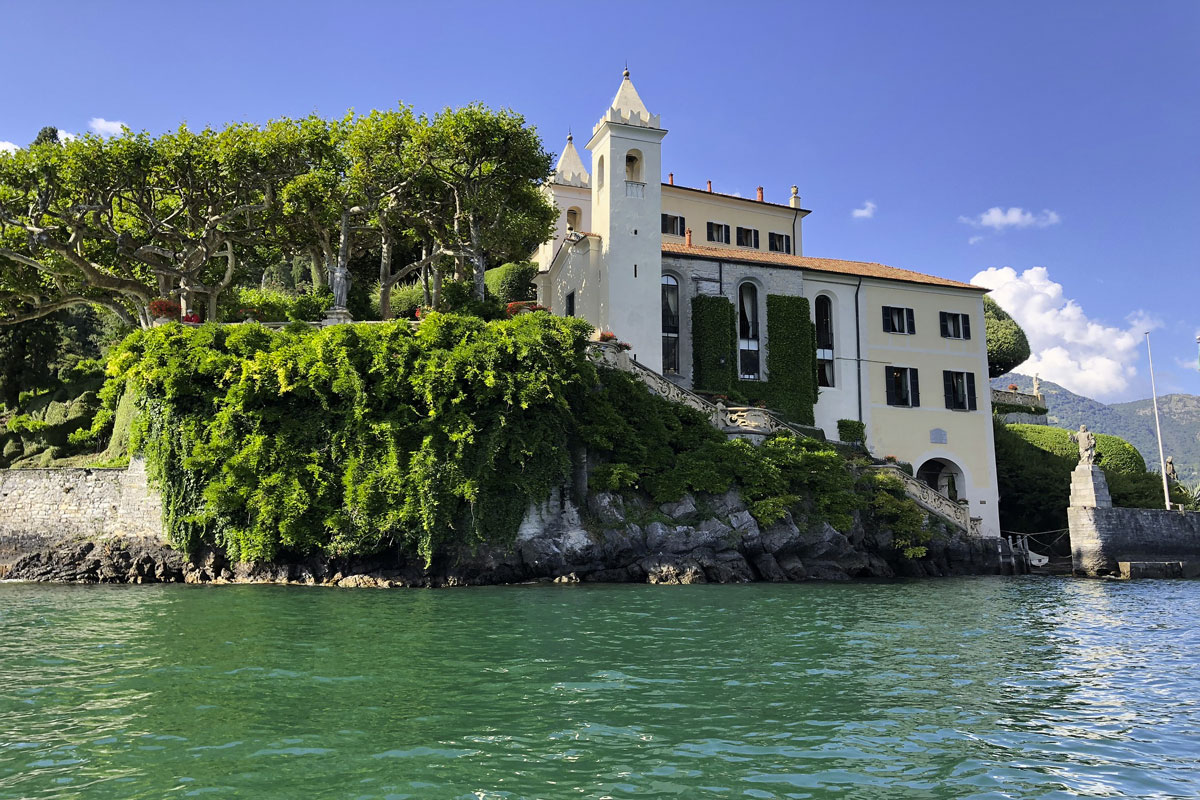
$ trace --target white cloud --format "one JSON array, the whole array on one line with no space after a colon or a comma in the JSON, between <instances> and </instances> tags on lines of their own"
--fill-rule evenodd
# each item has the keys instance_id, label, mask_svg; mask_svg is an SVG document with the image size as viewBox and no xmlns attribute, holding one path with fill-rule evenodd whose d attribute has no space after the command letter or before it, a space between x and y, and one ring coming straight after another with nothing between
<instances>
[{"instance_id":1,"label":"white cloud","mask_svg":"<svg viewBox=\"0 0 1200 800\"><path fill-rule=\"evenodd\" d=\"M77 135L63 130L59 130L58 134L58 138L59 142L68 142L78 139Z\"/></svg>"},{"instance_id":2,"label":"white cloud","mask_svg":"<svg viewBox=\"0 0 1200 800\"><path fill-rule=\"evenodd\" d=\"M974 245L984 240L985 237L981 235L976 235L978 236L973 236L968 239L968 245Z\"/></svg>"},{"instance_id":3,"label":"white cloud","mask_svg":"<svg viewBox=\"0 0 1200 800\"><path fill-rule=\"evenodd\" d=\"M868 200L862 208L857 208L852 210L852 218L873 218L877 207L875 203Z\"/></svg>"},{"instance_id":4,"label":"white cloud","mask_svg":"<svg viewBox=\"0 0 1200 800\"><path fill-rule=\"evenodd\" d=\"M89 120L89 127L96 133L102 136L119 136L126 125L123 121L111 121L99 117Z\"/></svg>"},{"instance_id":5,"label":"white cloud","mask_svg":"<svg viewBox=\"0 0 1200 800\"><path fill-rule=\"evenodd\" d=\"M999 231L1008 228L1024 228L1033 227L1044 228L1061 223L1061 217L1054 211L1046 209L1037 214L1019 207L1011 207L1006 211L997 206L991 208L975 217L959 216L959 222L978 228L987 227Z\"/></svg>"},{"instance_id":6,"label":"white cloud","mask_svg":"<svg viewBox=\"0 0 1200 800\"><path fill-rule=\"evenodd\" d=\"M1144 349L1143 332L1161 326L1160 322L1139 310L1127 316L1127 327L1111 326L1090 318L1078 303L1064 296L1062 285L1051 280L1045 267L1034 267L1019 274L1010 267L982 270L971 279L972 284L993 289L990 296L1016 320L1027 334L1033 355L1018 368L1022 374L1037 374L1074 392L1102 400L1124 397L1138 371L1136 366Z\"/></svg>"},{"instance_id":7,"label":"white cloud","mask_svg":"<svg viewBox=\"0 0 1200 800\"><path fill-rule=\"evenodd\" d=\"M20 149L17 145L11 142L5 141L0 141L0 152L13 152Z\"/></svg>"}]
</instances>

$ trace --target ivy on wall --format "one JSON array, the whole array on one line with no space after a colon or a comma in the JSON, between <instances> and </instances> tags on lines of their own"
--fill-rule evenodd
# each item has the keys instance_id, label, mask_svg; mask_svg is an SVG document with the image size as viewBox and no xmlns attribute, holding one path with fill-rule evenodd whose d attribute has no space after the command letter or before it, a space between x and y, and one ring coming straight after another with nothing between
<instances>
[{"instance_id":1,"label":"ivy on wall","mask_svg":"<svg viewBox=\"0 0 1200 800\"><path fill-rule=\"evenodd\" d=\"M794 422L813 424L813 410L817 397L815 325L811 322L809 300L803 297L767 295L767 381L746 381L737 378L736 312L733 305L726 297L701 295L692 299L693 386L698 390L729 395L735 400L764 404L783 413Z\"/></svg>"},{"instance_id":2,"label":"ivy on wall","mask_svg":"<svg viewBox=\"0 0 1200 800\"><path fill-rule=\"evenodd\" d=\"M693 385L696 390L727 394L732 390L736 379L736 317L733 304L726 298L718 296L699 295L692 298L691 305L692 313Z\"/></svg>"}]
</instances>

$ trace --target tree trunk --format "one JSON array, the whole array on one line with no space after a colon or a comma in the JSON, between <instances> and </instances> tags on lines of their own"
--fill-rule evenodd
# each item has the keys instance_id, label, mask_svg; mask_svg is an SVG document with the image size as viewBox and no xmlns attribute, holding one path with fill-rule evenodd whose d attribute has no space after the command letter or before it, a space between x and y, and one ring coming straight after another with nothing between
<instances>
[{"instance_id":1,"label":"tree trunk","mask_svg":"<svg viewBox=\"0 0 1200 800\"><path fill-rule=\"evenodd\" d=\"M443 273L441 268L435 267L433 278L433 289L431 305L435 310L441 310L441 289L443 277Z\"/></svg>"},{"instance_id":2,"label":"tree trunk","mask_svg":"<svg viewBox=\"0 0 1200 800\"><path fill-rule=\"evenodd\" d=\"M391 305L391 292L393 284L392 271L392 238L385 233L382 238L381 247L380 278L380 315L382 320L391 320L393 316Z\"/></svg>"},{"instance_id":3,"label":"tree trunk","mask_svg":"<svg viewBox=\"0 0 1200 800\"><path fill-rule=\"evenodd\" d=\"M433 302L432 300L429 275L430 271L430 265L422 265L420 278L423 289L423 305L427 307L431 307Z\"/></svg>"},{"instance_id":4,"label":"tree trunk","mask_svg":"<svg viewBox=\"0 0 1200 800\"><path fill-rule=\"evenodd\" d=\"M474 296L476 300L481 301L485 300L486 290L485 281L486 259L481 246L481 236L480 223L472 217L470 224L470 230L472 249Z\"/></svg>"}]
</instances>

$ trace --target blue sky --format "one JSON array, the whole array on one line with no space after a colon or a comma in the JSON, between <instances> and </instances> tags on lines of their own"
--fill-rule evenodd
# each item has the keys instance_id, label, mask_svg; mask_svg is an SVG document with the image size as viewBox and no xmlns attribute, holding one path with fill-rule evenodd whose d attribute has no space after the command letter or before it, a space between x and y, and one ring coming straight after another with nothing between
<instances>
[{"instance_id":1,"label":"blue sky","mask_svg":"<svg viewBox=\"0 0 1200 800\"><path fill-rule=\"evenodd\" d=\"M793 182L813 214L805 221L805 254L876 261L960 279L989 281L1036 341L1043 376L1107 401L1149 396L1142 331L1152 326L1159 390L1200 393L1196 359L1200 295L1200 2L1089 2L601 3L203 3L7 3L0 43L8 75L0 141L25 145L45 123L82 133L95 118L159 132L186 120L191 126L407 104L428 112L477 100L523 112L556 153L569 127L585 136L613 96L626 60L642 97L670 131L664 143L664 166L680 183L749 195L762 183L769 199L784 202Z\"/></svg>"}]
</instances>

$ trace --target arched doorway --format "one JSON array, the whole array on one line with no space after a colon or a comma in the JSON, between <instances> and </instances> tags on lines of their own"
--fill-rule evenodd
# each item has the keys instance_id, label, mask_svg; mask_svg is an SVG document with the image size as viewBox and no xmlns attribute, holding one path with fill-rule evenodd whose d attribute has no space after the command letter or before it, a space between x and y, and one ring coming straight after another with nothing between
<instances>
[{"instance_id":1,"label":"arched doorway","mask_svg":"<svg viewBox=\"0 0 1200 800\"><path fill-rule=\"evenodd\" d=\"M935 458L928 460L921 465L916 472L916 478L951 500L958 501L966 500L966 484L965 477L960 467L946 459Z\"/></svg>"}]
</instances>

